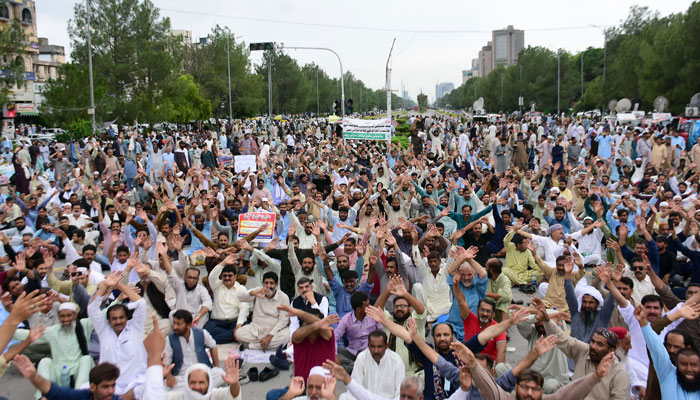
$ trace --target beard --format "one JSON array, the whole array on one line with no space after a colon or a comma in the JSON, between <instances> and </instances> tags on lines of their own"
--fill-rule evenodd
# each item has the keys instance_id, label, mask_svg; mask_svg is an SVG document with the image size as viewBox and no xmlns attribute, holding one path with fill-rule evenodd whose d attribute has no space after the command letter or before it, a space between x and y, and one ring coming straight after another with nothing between
<instances>
[{"instance_id":1,"label":"beard","mask_svg":"<svg viewBox=\"0 0 700 400\"><path fill-rule=\"evenodd\" d=\"M593 310L593 311L589 310L581 309L581 313L584 324L585 325L591 325L595 322L597 315L597 310Z\"/></svg>"},{"instance_id":2,"label":"beard","mask_svg":"<svg viewBox=\"0 0 700 400\"><path fill-rule=\"evenodd\" d=\"M394 319L397 324L401 325L410 317L410 313L405 313L401 316L400 317L395 314L397 313L394 313L393 316Z\"/></svg>"},{"instance_id":3,"label":"beard","mask_svg":"<svg viewBox=\"0 0 700 400\"><path fill-rule=\"evenodd\" d=\"M479 317L479 322L484 325L486 325L490 324L492 320L490 318L486 317Z\"/></svg>"},{"instance_id":4,"label":"beard","mask_svg":"<svg viewBox=\"0 0 700 400\"><path fill-rule=\"evenodd\" d=\"M463 280L461 281L462 285L466 287L466 288L470 288L474 283L473 279L471 280Z\"/></svg>"},{"instance_id":5,"label":"beard","mask_svg":"<svg viewBox=\"0 0 700 400\"><path fill-rule=\"evenodd\" d=\"M688 379L678 370L676 370L678 384L682 387L681 388L687 392L696 392L700 390L700 380L697 375L692 379Z\"/></svg>"},{"instance_id":6,"label":"beard","mask_svg":"<svg viewBox=\"0 0 700 400\"><path fill-rule=\"evenodd\" d=\"M68 333L71 332L75 331L75 320L74 320L68 325L61 325L61 330Z\"/></svg>"},{"instance_id":7,"label":"beard","mask_svg":"<svg viewBox=\"0 0 700 400\"><path fill-rule=\"evenodd\" d=\"M392 204L391 208L392 206L393 211L398 212L399 212L401 208L400 204L399 206L393 206Z\"/></svg>"},{"instance_id":8,"label":"beard","mask_svg":"<svg viewBox=\"0 0 700 400\"><path fill-rule=\"evenodd\" d=\"M196 286L197 286L196 284L191 287L189 285L185 284L185 287L188 292L190 292L194 290L195 290Z\"/></svg>"}]
</instances>

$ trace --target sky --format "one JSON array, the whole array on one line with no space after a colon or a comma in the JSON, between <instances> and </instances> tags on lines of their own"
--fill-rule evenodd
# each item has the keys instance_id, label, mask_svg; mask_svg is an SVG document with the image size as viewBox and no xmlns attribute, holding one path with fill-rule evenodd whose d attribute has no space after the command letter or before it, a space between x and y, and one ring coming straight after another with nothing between
<instances>
[{"instance_id":1,"label":"sky","mask_svg":"<svg viewBox=\"0 0 700 400\"><path fill-rule=\"evenodd\" d=\"M647 6L665 15L686 11L691 2L679 0L652 1L648 0L589 0L585 2L566 0L502 0L491 2L482 1L436 0L425 1L405 0L346 1L328 0L262 0L254 1L212 0L191 1L181 0L152 0L161 11L161 16L170 17L172 29L191 30L195 39L206 36L216 24L229 27L237 39L247 43L270 41L295 47L326 47L335 50L341 58L344 71L349 71L374 89L385 87L386 64L393 39L396 39L392 60L392 88L399 96L403 86L412 100L420 92L427 94L430 101L434 100L436 82L453 82L457 88L461 83L462 70L471 68L471 61L491 38L491 31L511 26L525 31L525 46L539 46L576 52L591 46L602 47L604 40L603 27L617 25L626 18L631 5ZM48 37L51 44L66 46L66 57L71 51L67 27L77 0L36 0L38 34L42 37ZM287 53L302 65L313 62L319 65L332 77L341 76L337 58L331 52L287 49ZM260 63L263 52L254 52L251 58L254 64ZM350 87L345 87L346 98L357 97Z\"/></svg>"}]
</instances>

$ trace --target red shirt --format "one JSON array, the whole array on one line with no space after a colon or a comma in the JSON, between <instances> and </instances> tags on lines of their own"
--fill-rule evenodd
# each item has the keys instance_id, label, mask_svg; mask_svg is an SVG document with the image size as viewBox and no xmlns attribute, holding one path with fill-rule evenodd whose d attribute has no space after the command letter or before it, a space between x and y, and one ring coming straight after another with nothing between
<instances>
[{"instance_id":1,"label":"red shirt","mask_svg":"<svg viewBox=\"0 0 700 400\"><path fill-rule=\"evenodd\" d=\"M326 340L319 335L313 343L307 337L301 342L294 344L294 376L302 377L306 380L311 369L316 366L322 366L323 362L329 359L335 361L336 357L336 342L334 332L330 339Z\"/></svg>"},{"instance_id":2,"label":"red shirt","mask_svg":"<svg viewBox=\"0 0 700 400\"><path fill-rule=\"evenodd\" d=\"M471 310L469 314L463 321L465 336L465 340L483 331L480 325L478 318ZM481 353L492 357L495 362L496 360L498 352L496 346L497 342L506 341L506 331L496 337L489 340L485 348ZM489 325L489 326L498 324L493 319Z\"/></svg>"}]
</instances>

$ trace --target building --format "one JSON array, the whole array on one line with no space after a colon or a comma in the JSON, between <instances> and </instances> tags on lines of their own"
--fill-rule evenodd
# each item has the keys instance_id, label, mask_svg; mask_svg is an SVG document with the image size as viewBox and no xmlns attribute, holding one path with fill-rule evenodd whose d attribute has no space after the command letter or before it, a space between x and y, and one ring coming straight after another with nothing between
<instances>
[{"instance_id":1,"label":"building","mask_svg":"<svg viewBox=\"0 0 700 400\"><path fill-rule=\"evenodd\" d=\"M493 42L489 41L486 46L482 47L478 54L478 77L485 77L493 70L492 43Z\"/></svg>"},{"instance_id":2,"label":"building","mask_svg":"<svg viewBox=\"0 0 700 400\"><path fill-rule=\"evenodd\" d=\"M171 36L176 37L180 37L182 42L182 44L189 45L193 44L193 39L192 32L187 30L175 29L171 29L170 32Z\"/></svg>"},{"instance_id":3,"label":"building","mask_svg":"<svg viewBox=\"0 0 700 400\"><path fill-rule=\"evenodd\" d=\"M492 31L492 38L493 48L492 52L493 62L492 64L493 68L502 65L506 67L508 66L517 64L519 52L524 48L524 31L514 29L512 25L510 25L505 29Z\"/></svg>"},{"instance_id":4,"label":"building","mask_svg":"<svg viewBox=\"0 0 700 400\"><path fill-rule=\"evenodd\" d=\"M471 75L463 73L463 82L474 76L485 77L494 69L501 65L505 67L517 64L519 52L524 49L524 31L515 29L511 24L507 28L500 30L496 30L492 31L492 40L487 43L479 52L476 61L478 65L476 69L472 68L473 71Z\"/></svg>"},{"instance_id":5,"label":"building","mask_svg":"<svg viewBox=\"0 0 700 400\"><path fill-rule=\"evenodd\" d=\"M436 85L436 100L441 98L448 94L453 90L454 90L454 83L450 82L444 82Z\"/></svg>"},{"instance_id":6,"label":"building","mask_svg":"<svg viewBox=\"0 0 700 400\"><path fill-rule=\"evenodd\" d=\"M38 110L44 99L42 92L44 87L48 81L59 78L59 69L65 62L65 50L63 46L51 45L47 38L39 38L39 54L34 57L33 64L35 76L34 87L34 102Z\"/></svg>"},{"instance_id":7,"label":"building","mask_svg":"<svg viewBox=\"0 0 700 400\"><path fill-rule=\"evenodd\" d=\"M7 29L8 26L15 21L20 24L27 38L27 46L21 54L9 54L3 55L2 64L7 65L12 62L22 65L25 75L25 80L23 84L13 86L9 88L10 99L15 103L17 115L34 115L38 111L34 102L35 92L34 85L35 77L34 62L39 54L39 47L37 33L35 0L9 0L0 2L0 29ZM3 117L8 116L5 109Z\"/></svg>"},{"instance_id":8,"label":"building","mask_svg":"<svg viewBox=\"0 0 700 400\"><path fill-rule=\"evenodd\" d=\"M472 60L472 64L471 69L465 70L462 71L462 84L466 83L468 80L474 77L478 77L479 75L479 60L480 59L476 58Z\"/></svg>"}]
</instances>

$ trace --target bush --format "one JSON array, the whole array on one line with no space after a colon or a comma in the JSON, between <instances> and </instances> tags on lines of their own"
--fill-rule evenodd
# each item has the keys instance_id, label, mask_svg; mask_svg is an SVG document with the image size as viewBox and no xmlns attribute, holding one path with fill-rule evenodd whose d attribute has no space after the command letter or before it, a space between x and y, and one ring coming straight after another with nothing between
<instances>
[{"instance_id":1,"label":"bush","mask_svg":"<svg viewBox=\"0 0 700 400\"><path fill-rule=\"evenodd\" d=\"M82 119L78 119L66 125L64 129L68 132L64 134L56 135L56 141L61 142L68 142L72 138L75 140L83 138L92 136L92 125L91 121Z\"/></svg>"}]
</instances>

